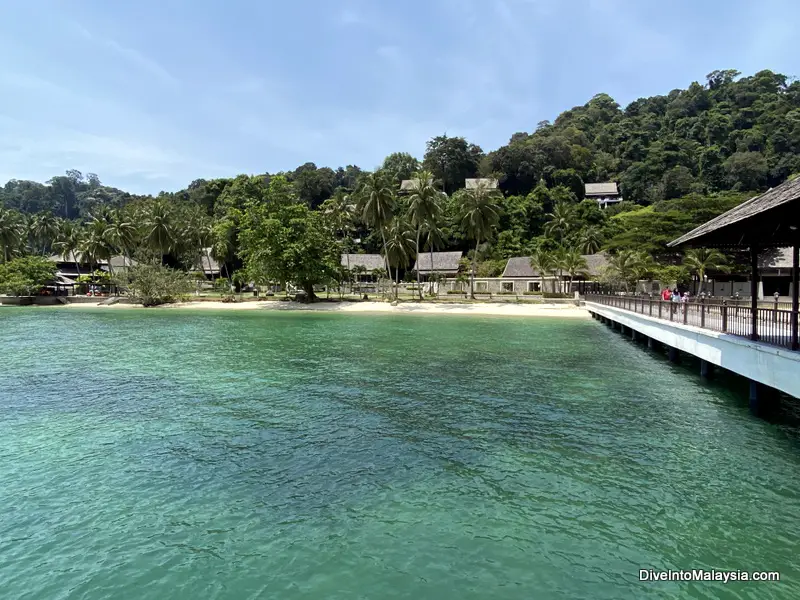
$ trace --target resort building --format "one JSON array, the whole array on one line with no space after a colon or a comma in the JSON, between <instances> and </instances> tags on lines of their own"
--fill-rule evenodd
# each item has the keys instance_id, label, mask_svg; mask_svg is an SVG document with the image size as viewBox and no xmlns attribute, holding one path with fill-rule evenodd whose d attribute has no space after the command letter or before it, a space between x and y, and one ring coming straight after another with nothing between
<instances>
[{"instance_id":1,"label":"resort building","mask_svg":"<svg viewBox=\"0 0 800 600\"><path fill-rule=\"evenodd\" d=\"M604 183L591 183L585 184L585 199L590 199L596 201L601 208L605 209L610 205L624 201L615 182L606 182Z\"/></svg>"},{"instance_id":2,"label":"resort building","mask_svg":"<svg viewBox=\"0 0 800 600\"><path fill-rule=\"evenodd\" d=\"M772 298L777 291L779 297L792 296L792 248L764 249L759 256L758 265L760 277L757 287L759 299ZM704 282L695 282L695 294L702 292L709 295L719 297L749 297L751 293L751 283L749 275L735 274L713 274Z\"/></svg>"},{"instance_id":3,"label":"resort building","mask_svg":"<svg viewBox=\"0 0 800 600\"><path fill-rule=\"evenodd\" d=\"M208 280L213 281L221 276L221 266L215 259L210 256L210 249L204 249L203 253L198 257L197 264L189 271L192 273L203 273Z\"/></svg>"},{"instance_id":4,"label":"resort building","mask_svg":"<svg viewBox=\"0 0 800 600\"><path fill-rule=\"evenodd\" d=\"M431 252L420 253L412 270L414 273L419 272L421 279L427 280L433 273L440 277L455 277L458 273L463 252L459 251L452 251L450 252Z\"/></svg>"},{"instance_id":5,"label":"resort building","mask_svg":"<svg viewBox=\"0 0 800 600\"><path fill-rule=\"evenodd\" d=\"M419 183L417 179L412 179L408 180L402 180L400 189L401 193L411 193L417 190ZM428 183L432 185L433 183L433 178L429 178Z\"/></svg>"},{"instance_id":6,"label":"resort building","mask_svg":"<svg viewBox=\"0 0 800 600\"><path fill-rule=\"evenodd\" d=\"M595 290L599 286L598 281L608 265L608 257L606 253L602 252L590 255L582 255L587 265L586 270L580 273L576 273L572 279L572 290L565 290L566 286L570 280L570 275L562 272L560 282L558 276L551 273L544 276L531 267L531 257L513 257L508 260L502 278L504 284L502 291L510 291L518 294L561 291L571 294L575 291L582 293Z\"/></svg>"},{"instance_id":7,"label":"resort building","mask_svg":"<svg viewBox=\"0 0 800 600\"><path fill-rule=\"evenodd\" d=\"M376 272L386 273L386 264L383 256L379 254L341 254L341 266L348 270L353 276L355 282L362 283L373 283L377 281Z\"/></svg>"}]
</instances>

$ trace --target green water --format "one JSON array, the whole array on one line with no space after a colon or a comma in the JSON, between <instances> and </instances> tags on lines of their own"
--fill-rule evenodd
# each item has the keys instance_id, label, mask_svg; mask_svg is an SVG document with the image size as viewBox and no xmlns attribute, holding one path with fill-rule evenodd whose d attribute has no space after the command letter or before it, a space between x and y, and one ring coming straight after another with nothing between
<instances>
[{"instance_id":1,"label":"green water","mask_svg":"<svg viewBox=\"0 0 800 600\"><path fill-rule=\"evenodd\" d=\"M688 368L677 368L591 321L425 316L38 309L3 308L0 319L0 599L249 599L338 598L481 599L800 598L800 477L800 445L796 429L751 417L745 402L722 385L703 385ZM780 570L781 583L639 583L639 568Z\"/></svg>"}]
</instances>

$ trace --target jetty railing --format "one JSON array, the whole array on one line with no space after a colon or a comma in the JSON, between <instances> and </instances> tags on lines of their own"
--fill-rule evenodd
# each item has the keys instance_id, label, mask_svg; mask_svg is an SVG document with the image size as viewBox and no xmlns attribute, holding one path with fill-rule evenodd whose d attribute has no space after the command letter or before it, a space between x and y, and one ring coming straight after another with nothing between
<instances>
[{"instance_id":1,"label":"jetty railing","mask_svg":"<svg viewBox=\"0 0 800 600\"><path fill-rule=\"evenodd\" d=\"M704 297L694 298L687 302L678 302L666 301L658 297L635 295L612 295L586 294L585 301L608 306L663 320L757 340L763 343L790 349L796 351L800 350L798 339L798 330L800 326L799 312L784 308L785 304L776 301L772 307L758 306L754 320L752 307L741 302L709 301Z\"/></svg>"}]
</instances>

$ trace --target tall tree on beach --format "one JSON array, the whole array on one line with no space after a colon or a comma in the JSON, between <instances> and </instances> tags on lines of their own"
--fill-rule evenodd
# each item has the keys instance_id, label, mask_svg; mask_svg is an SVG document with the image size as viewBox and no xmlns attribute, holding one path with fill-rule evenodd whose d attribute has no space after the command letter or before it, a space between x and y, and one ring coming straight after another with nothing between
<instances>
[{"instance_id":1,"label":"tall tree on beach","mask_svg":"<svg viewBox=\"0 0 800 600\"><path fill-rule=\"evenodd\" d=\"M3 262L8 262L13 256L23 240L24 234L24 229L20 213L0 206L0 245L2 249L0 256Z\"/></svg>"},{"instance_id":2,"label":"tall tree on beach","mask_svg":"<svg viewBox=\"0 0 800 600\"><path fill-rule=\"evenodd\" d=\"M387 273L389 273L389 264L387 253L386 230L393 217L396 204L396 194L391 177L385 173L377 171L364 176L358 190L359 211L361 219L368 227L380 231L384 257Z\"/></svg>"},{"instance_id":3,"label":"tall tree on beach","mask_svg":"<svg viewBox=\"0 0 800 600\"><path fill-rule=\"evenodd\" d=\"M84 230L79 224L73 221L63 221L59 232L53 245L55 251L57 252L67 260L74 259L76 266L78 275L81 276L80 265L83 259L81 252L83 248L84 238Z\"/></svg>"},{"instance_id":4,"label":"tall tree on beach","mask_svg":"<svg viewBox=\"0 0 800 600\"><path fill-rule=\"evenodd\" d=\"M161 264L163 264L165 255L169 253L174 244L174 233L169 209L165 202L161 200L157 200L149 205L142 214L144 237L143 242L159 256Z\"/></svg>"},{"instance_id":5,"label":"tall tree on beach","mask_svg":"<svg viewBox=\"0 0 800 600\"><path fill-rule=\"evenodd\" d=\"M540 248L538 248L531 258L530 263L533 270L539 273L543 283L542 288L544 290L545 279L550 275L555 268L556 262L554 255L550 252ZM552 285L552 290L555 294L555 281L553 278Z\"/></svg>"},{"instance_id":6,"label":"tall tree on beach","mask_svg":"<svg viewBox=\"0 0 800 600\"><path fill-rule=\"evenodd\" d=\"M407 214L409 222L415 230L416 247L416 253L419 261L423 233L426 228L435 227L439 218L444 194L435 187L433 176L431 172L423 170L414 174L413 181L413 192L409 198L409 202ZM422 292L419 268L416 273L419 298L422 301ZM433 252L431 248L431 274L433 273Z\"/></svg>"},{"instance_id":7,"label":"tall tree on beach","mask_svg":"<svg viewBox=\"0 0 800 600\"><path fill-rule=\"evenodd\" d=\"M392 219L387 231L387 256L390 266L395 268L394 287L394 296L397 300L399 285L399 276L400 268L408 268L415 248L415 234L411 225L402 218L396 217Z\"/></svg>"},{"instance_id":8,"label":"tall tree on beach","mask_svg":"<svg viewBox=\"0 0 800 600\"><path fill-rule=\"evenodd\" d=\"M572 285L575 277L585 275L588 269L588 265L586 260L578 248L569 248L560 257L562 270L568 274L569 278L567 285L566 293L571 293Z\"/></svg>"},{"instance_id":9,"label":"tall tree on beach","mask_svg":"<svg viewBox=\"0 0 800 600\"><path fill-rule=\"evenodd\" d=\"M475 242L475 249L472 260L470 284L470 297L474 300L474 282L478 252L481 242L490 239L499 223L501 208L499 202L500 193L495 189L490 188L485 182L481 181L476 187L461 193L461 207L459 217L459 221L467 237Z\"/></svg>"}]
</instances>

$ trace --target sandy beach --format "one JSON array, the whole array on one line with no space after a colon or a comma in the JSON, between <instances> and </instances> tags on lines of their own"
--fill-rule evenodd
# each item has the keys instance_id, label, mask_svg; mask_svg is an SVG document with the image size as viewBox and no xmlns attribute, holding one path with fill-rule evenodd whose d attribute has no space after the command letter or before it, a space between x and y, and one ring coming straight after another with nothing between
<instances>
[{"instance_id":1,"label":"sandy beach","mask_svg":"<svg viewBox=\"0 0 800 600\"><path fill-rule=\"evenodd\" d=\"M401 303L395 306L387 302L322 302L311 304L281 301L269 301L229 303L205 301L179 303L160 306L155 310L221 310L225 311L280 310L324 312L373 313L419 314L462 314L541 317L552 316L563 318L589 318L589 312L572 304L522 304L500 303ZM109 306L82 303L66 305L62 308L95 308L113 310L140 308L140 305L119 303Z\"/></svg>"}]
</instances>

